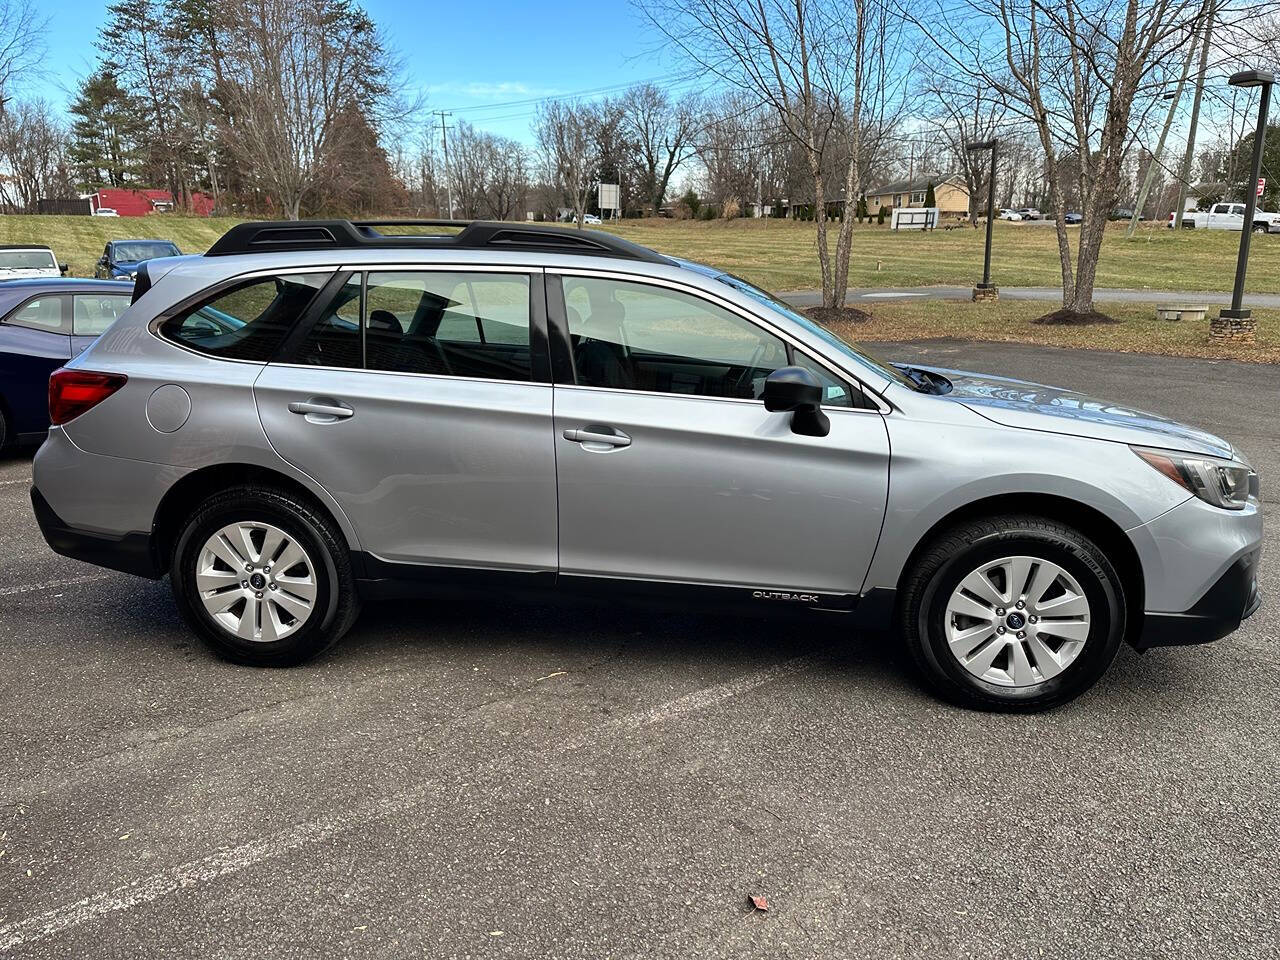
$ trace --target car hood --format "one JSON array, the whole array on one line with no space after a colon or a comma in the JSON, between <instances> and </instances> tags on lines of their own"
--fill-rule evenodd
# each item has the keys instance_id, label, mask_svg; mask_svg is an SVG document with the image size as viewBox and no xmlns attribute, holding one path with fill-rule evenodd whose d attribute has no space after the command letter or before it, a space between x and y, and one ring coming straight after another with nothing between
<instances>
[{"instance_id":1,"label":"car hood","mask_svg":"<svg viewBox=\"0 0 1280 960\"><path fill-rule=\"evenodd\" d=\"M61 274L57 268L47 267L39 268L0 269L0 281L18 279L43 278L58 278Z\"/></svg>"},{"instance_id":2,"label":"car hood","mask_svg":"<svg viewBox=\"0 0 1280 960\"><path fill-rule=\"evenodd\" d=\"M950 381L953 389L944 396L964 405L985 418L1005 426L1090 437L1110 441L1179 450L1226 458L1234 456L1231 445L1217 436L1173 420L1125 406L1096 399L1072 390L1019 380L963 371L924 367Z\"/></svg>"}]
</instances>

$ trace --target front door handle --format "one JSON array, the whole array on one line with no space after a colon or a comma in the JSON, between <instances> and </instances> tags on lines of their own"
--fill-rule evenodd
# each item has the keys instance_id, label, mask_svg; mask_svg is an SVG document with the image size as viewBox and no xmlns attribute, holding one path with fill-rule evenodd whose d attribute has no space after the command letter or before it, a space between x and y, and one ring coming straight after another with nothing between
<instances>
[{"instance_id":1,"label":"front door handle","mask_svg":"<svg viewBox=\"0 0 1280 960\"><path fill-rule=\"evenodd\" d=\"M292 413L306 416L308 422L319 423L331 423L341 419L351 418L354 414L354 410L350 407L337 401L326 398L313 398L308 401L296 401L288 403L288 410Z\"/></svg>"},{"instance_id":2,"label":"front door handle","mask_svg":"<svg viewBox=\"0 0 1280 960\"><path fill-rule=\"evenodd\" d=\"M631 445L631 438L625 434L600 425L591 425L581 429L566 429L563 435L565 439L574 442L588 444L600 444L612 447L625 447Z\"/></svg>"}]
</instances>

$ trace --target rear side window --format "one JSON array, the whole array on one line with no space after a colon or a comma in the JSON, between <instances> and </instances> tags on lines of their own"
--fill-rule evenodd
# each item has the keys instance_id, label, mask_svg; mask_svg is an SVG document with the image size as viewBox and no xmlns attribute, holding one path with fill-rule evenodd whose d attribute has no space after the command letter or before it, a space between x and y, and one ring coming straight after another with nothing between
<instances>
[{"instance_id":1,"label":"rear side window","mask_svg":"<svg viewBox=\"0 0 1280 960\"><path fill-rule=\"evenodd\" d=\"M64 320L63 295L48 295L29 301L7 317L4 322L17 326L54 333L69 334Z\"/></svg>"},{"instance_id":2,"label":"rear side window","mask_svg":"<svg viewBox=\"0 0 1280 960\"><path fill-rule=\"evenodd\" d=\"M270 359L286 335L330 277L330 274L313 273L285 275L251 280L221 292L200 304L166 320L159 329L162 335L192 349L222 358L265 362Z\"/></svg>"},{"instance_id":3,"label":"rear side window","mask_svg":"<svg viewBox=\"0 0 1280 960\"><path fill-rule=\"evenodd\" d=\"M125 295L99 294L76 294L73 298L73 334L77 336L99 336L130 306L130 297Z\"/></svg>"}]
</instances>

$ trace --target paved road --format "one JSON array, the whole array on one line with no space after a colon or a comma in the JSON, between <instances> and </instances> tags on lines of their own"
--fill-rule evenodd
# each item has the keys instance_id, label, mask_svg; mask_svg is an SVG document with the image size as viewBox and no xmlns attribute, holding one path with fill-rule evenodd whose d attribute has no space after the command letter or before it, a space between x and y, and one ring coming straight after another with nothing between
<instances>
[{"instance_id":1,"label":"paved road","mask_svg":"<svg viewBox=\"0 0 1280 960\"><path fill-rule=\"evenodd\" d=\"M1185 303L1215 305L1230 305L1231 291L1174 291L1142 289L1097 288L1094 293L1095 302L1162 303ZM972 286L923 286L908 288L861 288L848 291L845 303L854 304L864 301L918 299L949 300L970 300L972 292ZM1061 301L1061 287L1005 287L1001 286L998 291L1003 300ZM808 307L820 305L823 299L820 289L785 292L782 297L794 306ZM1253 309L1280 308L1280 294L1249 293L1245 298L1245 306Z\"/></svg>"},{"instance_id":2,"label":"paved road","mask_svg":"<svg viewBox=\"0 0 1280 960\"><path fill-rule=\"evenodd\" d=\"M1123 654L1098 690L1048 716L1004 717L958 711L931 700L900 669L891 642L849 635L837 620L800 625L637 609L489 602L411 603L370 610L346 642L320 663L286 672L239 669L211 659L180 626L165 585L100 571L52 556L39 539L25 502L30 455L0 459L0 758L0 954L31 958L550 957L1273 957L1280 938L1280 660L1276 654L1279 537L1272 526L1263 573L1266 605L1235 637L1207 648ZM1238 443L1271 477L1280 476L1280 386L1273 372L1251 365L929 341L887 349L897 356L1068 382L1214 428ZM767 896L769 913L749 914L748 894Z\"/></svg>"}]
</instances>

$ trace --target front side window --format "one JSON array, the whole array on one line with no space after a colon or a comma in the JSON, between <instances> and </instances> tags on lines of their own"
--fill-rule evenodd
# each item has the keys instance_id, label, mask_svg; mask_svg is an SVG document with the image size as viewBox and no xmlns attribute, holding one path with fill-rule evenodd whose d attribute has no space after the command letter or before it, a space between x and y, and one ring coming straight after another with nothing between
<instances>
[{"instance_id":1,"label":"front side window","mask_svg":"<svg viewBox=\"0 0 1280 960\"><path fill-rule=\"evenodd\" d=\"M365 297L365 366L370 370L523 381L532 380L530 325L530 278L524 274L435 271L369 272Z\"/></svg>"},{"instance_id":2,"label":"front side window","mask_svg":"<svg viewBox=\"0 0 1280 960\"><path fill-rule=\"evenodd\" d=\"M67 333L63 317L63 296L51 295L31 300L15 311L7 318L5 322L18 326L54 333Z\"/></svg>"},{"instance_id":3,"label":"front side window","mask_svg":"<svg viewBox=\"0 0 1280 960\"><path fill-rule=\"evenodd\" d=\"M77 336L99 336L129 307L131 298L123 295L101 294L76 294L73 298L73 334Z\"/></svg>"},{"instance_id":4,"label":"front side window","mask_svg":"<svg viewBox=\"0 0 1280 960\"><path fill-rule=\"evenodd\" d=\"M600 278L566 277L563 285L578 385L724 398L759 399L768 374L789 362L784 342L730 311L686 293L660 287Z\"/></svg>"},{"instance_id":5,"label":"front side window","mask_svg":"<svg viewBox=\"0 0 1280 960\"><path fill-rule=\"evenodd\" d=\"M192 349L222 358L265 362L270 359L286 335L330 277L325 273L283 275L246 281L166 320L159 329L162 335Z\"/></svg>"}]
</instances>

